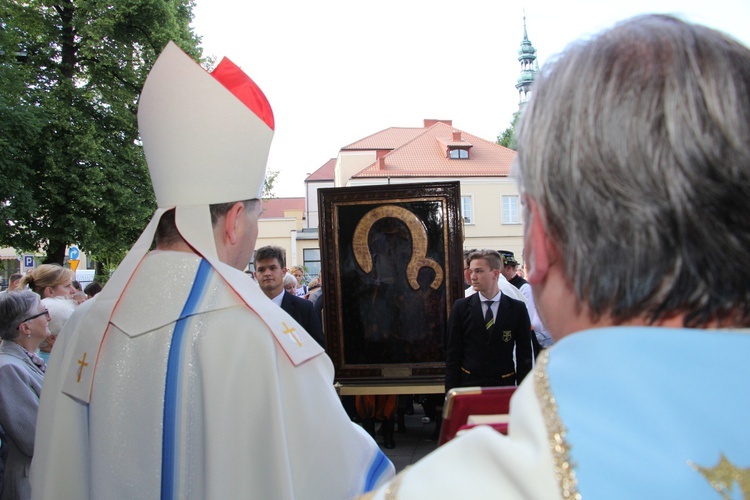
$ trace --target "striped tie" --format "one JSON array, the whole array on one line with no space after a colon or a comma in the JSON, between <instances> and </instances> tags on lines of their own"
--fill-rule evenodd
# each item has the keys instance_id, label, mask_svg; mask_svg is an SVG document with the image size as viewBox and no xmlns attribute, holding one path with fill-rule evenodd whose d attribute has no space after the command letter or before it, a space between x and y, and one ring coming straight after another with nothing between
<instances>
[{"instance_id":1,"label":"striped tie","mask_svg":"<svg viewBox=\"0 0 750 500\"><path fill-rule=\"evenodd\" d=\"M486 330L491 330L495 322L493 313L491 308L494 302L495 301L484 301L487 308L485 315L485 320Z\"/></svg>"}]
</instances>

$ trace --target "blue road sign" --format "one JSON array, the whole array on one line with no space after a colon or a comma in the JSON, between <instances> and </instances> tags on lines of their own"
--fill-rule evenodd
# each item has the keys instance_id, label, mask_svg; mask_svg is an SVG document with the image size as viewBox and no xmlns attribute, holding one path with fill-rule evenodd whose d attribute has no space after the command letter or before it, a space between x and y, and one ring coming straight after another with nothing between
<instances>
[{"instance_id":1,"label":"blue road sign","mask_svg":"<svg viewBox=\"0 0 750 500\"><path fill-rule=\"evenodd\" d=\"M33 268L34 266L34 256L32 255L24 255L23 258L23 267L26 268Z\"/></svg>"},{"instance_id":2,"label":"blue road sign","mask_svg":"<svg viewBox=\"0 0 750 500\"><path fill-rule=\"evenodd\" d=\"M77 260L80 254L79 248L75 246L71 246L68 252L68 256L69 260Z\"/></svg>"}]
</instances>

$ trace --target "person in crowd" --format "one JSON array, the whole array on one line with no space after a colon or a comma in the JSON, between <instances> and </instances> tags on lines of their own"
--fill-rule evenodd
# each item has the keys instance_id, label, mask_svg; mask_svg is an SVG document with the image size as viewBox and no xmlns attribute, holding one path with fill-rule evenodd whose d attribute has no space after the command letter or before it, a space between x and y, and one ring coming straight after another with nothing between
<instances>
[{"instance_id":1,"label":"person in crowd","mask_svg":"<svg viewBox=\"0 0 750 500\"><path fill-rule=\"evenodd\" d=\"M3 475L4 465L7 458L8 450L8 446L7 439L0 425L0 493L1 495L3 484ZM0 292L0 295L17 290L21 290L20 286L20 282L24 275L20 273L14 273L10 275L8 287L4 291Z\"/></svg>"},{"instance_id":2,"label":"person in crowd","mask_svg":"<svg viewBox=\"0 0 750 500\"><path fill-rule=\"evenodd\" d=\"M467 294L475 293L471 285L471 274L469 266L468 257L473 253L477 251L477 249L463 249L463 262L464 266L463 271L464 289Z\"/></svg>"},{"instance_id":3,"label":"person in crowd","mask_svg":"<svg viewBox=\"0 0 750 500\"><path fill-rule=\"evenodd\" d=\"M289 271L295 278L297 283L297 287L295 290L295 295L303 298L307 295L309 290L308 285L305 284L305 272L303 266L292 266Z\"/></svg>"},{"instance_id":4,"label":"person in crowd","mask_svg":"<svg viewBox=\"0 0 750 500\"><path fill-rule=\"evenodd\" d=\"M531 318L531 313L528 307L528 299L519 289L511 284L501 271L498 277L497 284L500 292L512 299L518 300L527 305L527 312ZM464 279L471 281L471 272L469 268L469 257L478 250L472 251L464 251ZM534 355L532 359L532 367L536 357L541 350L541 347L537 339L536 335L529 335L532 351ZM472 285L463 292L466 298L477 292Z\"/></svg>"},{"instance_id":5,"label":"person in crowd","mask_svg":"<svg viewBox=\"0 0 750 500\"><path fill-rule=\"evenodd\" d=\"M527 305L527 312L532 319L530 310L528 308L528 299L519 289L511 284L501 271L498 277L497 283L499 291L510 298L520 301ZM464 279L471 281L471 272L469 266L469 257L478 250L468 251L464 250ZM536 335L529 335L529 339L531 344L531 348L534 355L532 359L532 367L536 357L542 348L537 339ZM476 293L476 289L472 285L463 292L466 298ZM429 411L431 415L435 411L431 408L425 410ZM434 396L428 396L428 400L432 399L434 404ZM442 401L437 401L437 407ZM441 415L437 413L436 415L438 419ZM437 434L434 434L435 439L437 439ZM429 420L430 417L424 417Z\"/></svg>"},{"instance_id":6,"label":"person in crowd","mask_svg":"<svg viewBox=\"0 0 750 500\"><path fill-rule=\"evenodd\" d=\"M297 282L296 278L291 274L287 272L284 276L283 281L283 287L286 293L292 294L296 296Z\"/></svg>"},{"instance_id":7,"label":"person in crowd","mask_svg":"<svg viewBox=\"0 0 750 500\"><path fill-rule=\"evenodd\" d=\"M73 284L74 278L74 272L57 264L42 264L24 276L21 282L22 287L27 286L40 296L45 307L49 310L55 325L53 333L43 340L39 348L39 354L45 361L49 360L50 353L57 339L60 330L71 314L77 303L74 299L75 289Z\"/></svg>"},{"instance_id":8,"label":"person in crowd","mask_svg":"<svg viewBox=\"0 0 750 500\"><path fill-rule=\"evenodd\" d=\"M48 323L50 315L37 294L30 290L20 290L0 296L0 400L0 427L4 433L2 446L8 449L4 467L1 499L31 499L31 487L28 473L33 455L37 414L46 365L36 353L40 343L49 335Z\"/></svg>"},{"instance_id":9,"label":"person in crowd","mask_svg":"<svg viewBox=\"0 0 750 500\"><path fill-rule=\"evenodd\" d=\"M73 280L71 283L73 287L76 292L82 292L83 290L79 281L78 281L74 279ZM72 274L74 274L73 271Z\"/></svg>"},{"instance_id":10,"label":"person in crowd","mask_svg":"<svg viewBox=\"0 0 750 500\"><path fill-rule=\"evenodd\" d=\"M526 303L527 299L515 286L511 285L502 273L499 273L497 284L500 291L511 298ZM470 256L480 250L475 250L469 251L464 251L464 278L468 282L470 286L466 288L464 294L466 298L477 292L471 283L471 271L469 265L469 260Z\"/></svg>"},{"instance_id":11,"label":"person in crowd","mask_svg":"<svg viewBox=\"0 0 750 500\"><path fill-rule=\"evenodd\" d=\"M750 463L750 429L743 423L750 412L750 392L741 388L750 377L750 268L745 261L750 242L747 207L750 179L750 50L722 33L669 16L650 15L633 18L569 47L538 73L534 93L521 117L516 168L523 205L525 253L536 306L556 343L540 355L533 375L526 378L512 398L508 437L480 425L432 453L371 496L375 498L679 498L747 498ZM649 273L636 272L648 262Z\"/></svg>"},{"instance_id":12,"label":"person in crowd","mask_svg":"<svg viewBox=\"0 0 750 500\"><path fill-rule=\"evenodd\" d=\"M18 289L21 289L20 284L22 277L23 279L23 274L18 273L14 273L10 275L8 287L4 291L0 293L4 293L11 292Z\"/></svg>"},{"instance_id":13,"label":"person in crowd","mask_svg":"<svg viewBox=\"0 0 750 500\"><path fill-rule=\"evenodd\" d=\"M62 297L71 299L76 290L73 285L73 273L69 268L64 268L58 264L42 264L23 276L19 287L24 288L27 286L42 298Z\"/></svg>"},{"instance_id":14,"label":"person in crowd","mask_svg":"<svg viewBox=\"0 0 750 500\"><path fill-rule=\"evenodd\" d=\"M314 309L313 304L309 301L297 296L292 292L285 291L284 278L288 275L285 265L285 250L275 246L265 246L256 250L253 260L257 282L266 296L285 311L316 340L321 347L325 346L320 320Z\"/></svg>"},{"instance_id":15,"label":"person in crowd","mask_svg":"<svg viewBox=\"0 0 750 500\"><path fill-rule=\"evenodd\" d=\"M86 294L82 291L76 291L73 296L73 301L78 305L82 304L88 298Z\"/></svg>"},{"instance_id":16,"label":"person in crowd","mask_svg":"<svg viewBox=\"0 0 750 500\"><path fill-rule=\"evenodd\" d=\"M50 335L42 342L42 346L51 339L57 339L65 324L69 319L78 307L78 303L74 300L58 297L46 298L42 300L43 305L47 308L50 318L49 324L48 324ZM50 356L50 352L43 350L40 345L39 355L45 362L49 361Z\"/></svg>"},{"instance_id":17,"label":"person in crowd","mask_svg":"<svg viewBox=\"0 0 750 500\"><path fill-rule=\"evenodd\" d=\"M346 417L333 386L334 367L322 348L283 310L273 305L243 270L251 258L257 237L266 164L274 123L272 109L256 84L226 58L209 74L171 41L155 62L144 85L138 107L139 130L158 207L153 218L96 299L84 302L65 326L52 356L41 400L31 475L33 496L38 499L161 498L345 498L366 492L392 476L394 468L370 436Z\"/></svg>"},{"instance_id":18,"label":"person in crowd","mask_svg":"<svg viewBox=\"0 0 750 500\"><path fill-rule=\"evenodd\" d=\"M84 293L86 294L87 299L90 299L97 295L103 288L101 284L97 281L93 281L87 285L84 289Z\"/></svg>"},{"instance_id":19,"label":"person in crowd","mask_svg":"<svg viewBox=\"0 0 750 500\"><path fill-rule=\"evenodd\" d=\"M324 323L323 318L323 283L322 276L310 282L311 283L307 299L311 301L318 316L322 327ZM313 282L315 282L315 286L313 286Z\"/></svg>"},{"instance_id":20,"label":"person in crowd","mask_svg":"<svg viewBox=\"0 0 750 500\"><path fill-rule=\"evenodd\" d=\"M532 368L533 358L530 336L530 320L524 303L509 297L500 291L498 283L502 262L500 254L493 250L476 251L468 257L471 275L472 286L477 293L456 301L450 313L447 334L446 357L446 392L456 387L481 386L515 386L523 380Z\"/></svg>"},{"instance_id":21,"label":"person in crowd","mask_svg":"<svg viewBox=\"0 0 750 500\"><path fill-rule=\"evenodd\" d=\"M394 436L398 399L398 395L355 395L355 405L356 411L364 429L374 438L376 434L375 427L376 422L381 422L380 432L383 437L383 446L387 449L392 449L396 447Z\"/></svg>"},{"instance_id":22,"label":"person in crowd","mask_svg":"<svg viewBox=\"0 0 750 500\"><path fill-rule=\"evenodd\" d=\"M308 287L308 291L306 295L303 297L305 298L312 301L312 297L314 298L313 292L317 290L319 290L316 294L321 292L320 286L320 282L318 278L314 278L309 282Z\"/></svg>"},{"instance_id":23,"label":"person in crowd","mask_svg":"<svg viewBox=\"0 0 750 500\"><path fill-rule=\"evenodd\" d=\"M549 333L542 323L535 307L531 285L518 273L520 265L516 259L513 252L504 250L500 250L503 261L502 273L509 283L519 289L525 298L528 312L531 320L531 324L534 335L532 341L536 340L535 353L538 353L541 348L545 348L551 346L553 342Z\"/></svg>"}]
</instances>

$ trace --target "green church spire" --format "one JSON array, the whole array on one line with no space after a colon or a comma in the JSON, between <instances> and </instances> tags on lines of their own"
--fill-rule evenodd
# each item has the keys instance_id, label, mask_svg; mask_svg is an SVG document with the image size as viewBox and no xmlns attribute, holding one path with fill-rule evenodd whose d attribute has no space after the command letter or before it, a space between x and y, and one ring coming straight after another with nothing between
<instances>
[{"instance_id":1,"label":"green church spire","mask_svg":"<svg viewBox=\"0 0 750 500\"><path fill-rule=\"evenodd\" d=\"M528 39L525 13L523 19L523 38L518 51L518 59L521 64L521 70L520 75L515 86L518 90L519 94L519 108L523 107L531 95L531 87L538 69L536 50Z\"/></svg>"}]
</instances>

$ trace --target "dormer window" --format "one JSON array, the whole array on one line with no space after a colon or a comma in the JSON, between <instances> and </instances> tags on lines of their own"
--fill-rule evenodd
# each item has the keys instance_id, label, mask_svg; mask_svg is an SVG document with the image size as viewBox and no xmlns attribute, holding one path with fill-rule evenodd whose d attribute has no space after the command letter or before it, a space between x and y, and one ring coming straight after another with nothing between
<instances>
[{"instance_id":1,"label":"dormer window","mask_svg":"<svg viewBox=\"0 0 750 500\"><path fill-rule=\"evenodd\" d=\"M472 144L462 138L462 132L453 129L451 139L443 138L436 138L439 143L444 147L446 157L450 159L470 159L470 149L472 148Z\"/></svg>"},{"instance_id":2,"label":"dormer window","mask_svg":"<svg viewBox=\"0 0 750 500\"><path fill-rule=\"evenodd\" d=\"M449 148L449 158L454 159L469 159L469 150L462 148Z\"/></svg>"}]
</instances>

